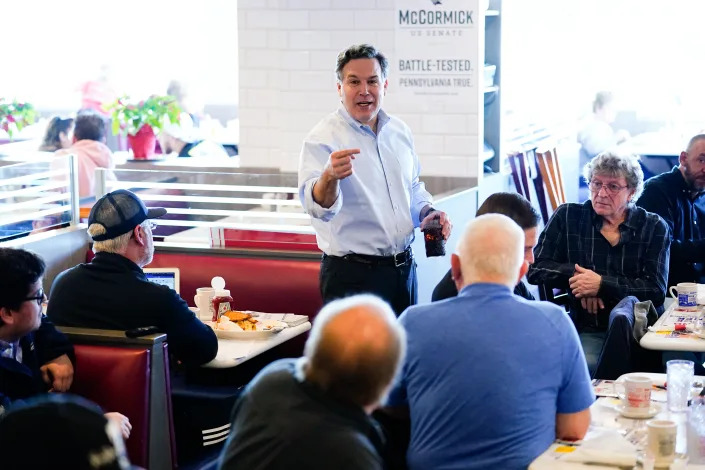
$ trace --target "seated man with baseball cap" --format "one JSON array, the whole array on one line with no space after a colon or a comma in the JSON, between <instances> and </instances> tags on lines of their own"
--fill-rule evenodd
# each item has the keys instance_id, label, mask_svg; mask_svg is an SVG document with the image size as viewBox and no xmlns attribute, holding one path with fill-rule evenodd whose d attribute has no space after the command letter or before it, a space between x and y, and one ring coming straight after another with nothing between
<instances>
[{"instance_id":1,"label":"seated man with baseball cap","mask_svg":"<svg viewBox=\"0 0 705 470\"><path fill-rule=\"evenodd\" d=\"M166 333L170 351L181 362L198 365L208 362L216 356L218 346L217 339L212 329L198 320L179 295L168 287L152 283L145 276L141 269L152 261L154 250L151 220L167 214L164 208L147 208L135 194L127 190L115 190L99 199L90 211L88 232L94 242L93 249L96 255L91 262L78 265L63 272L55 280L52 286L47 315L57 325L92 328L125 330L149 326L154 326Z\"/></svg>"}]
</instances>

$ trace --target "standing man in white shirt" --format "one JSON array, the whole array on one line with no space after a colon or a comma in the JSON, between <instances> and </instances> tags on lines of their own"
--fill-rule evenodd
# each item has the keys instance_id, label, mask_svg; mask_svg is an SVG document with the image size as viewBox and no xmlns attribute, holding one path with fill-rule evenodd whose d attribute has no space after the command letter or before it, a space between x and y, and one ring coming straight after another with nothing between
<instances>
[{"instance_id":1,"label":"standing man in white shirt","mask_svg":"<svg viewBox=\"0 0 705 470\"><path fill-rule=\"evenodd\" d=\"M319 247L324 253L321 265L320 286L324 302L353 294L365 292L376 294L388 302L398 315L417 300L416 266L410 248L416 226L422 228L433 219L439 219L445 240L451 233L451 224L448 215L432 207L432 198L419 178L420 168L410 129L402 121L387 114L381 109L388 84L388 63L386 58L372 46L364 44L350 47L337 56L337 88L342 106L318 123L304 141L299 164L299 195L305 210L311 216Z\"/></svg>"}]
</instances>

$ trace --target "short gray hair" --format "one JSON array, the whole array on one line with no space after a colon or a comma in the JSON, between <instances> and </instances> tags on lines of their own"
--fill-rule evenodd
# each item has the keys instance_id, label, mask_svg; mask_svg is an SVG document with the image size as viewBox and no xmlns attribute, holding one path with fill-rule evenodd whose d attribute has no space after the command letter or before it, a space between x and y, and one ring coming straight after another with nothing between
<instances>
[{"instance_id":1,"label":"short gray hair","mask_svg":"<svg viewBox=\"0 0 705 470\"><path fill-rule=\"evenodd\" d=\"M379 402L388 388L398 371L406 352L406 335L404 329L398 322L390 306L380 298L367 294L361 294L333 301L324 306L314 321L312 330L304 348L304 355L308 362L307 377L333 395L361 406L368 406ZM363 310L369 315L362 319L355 330L342 336L327 327L342 315ZM380 328L371 340L369 336L364 336L366 327Z\"/></svg>"},{"instance_id":2,"label":"short gray hair","mask_svg":"<svg viewBox=\"0 0 705 470\"><path fill-rule=\"evenodd\" d=\"M457 255L460 259L460 265L464 285L479 282L500 282L505 285L512 287L517 283L522 263L524 262L524 232L519 225L507 216L500 214L485 214L477 217L468 223L456 248Z\"/></svg>"},{"instance_id":3,"label":"short gray hair","mask_svg":"<svg viewBox=\"0 0 705 470\"><path fill-rule=\"evenodd\" d=\"M639 160L638 156L631 154L622 154L612 151L605 151L594 157L591 161L587 163L583 169L583 176L588 185L595 175L602 175L610 177L624 177L628 188L634 190L634 194L630 202L637 200L643 191L644 179L644 175Z\"/></svg>"}]
</instances>

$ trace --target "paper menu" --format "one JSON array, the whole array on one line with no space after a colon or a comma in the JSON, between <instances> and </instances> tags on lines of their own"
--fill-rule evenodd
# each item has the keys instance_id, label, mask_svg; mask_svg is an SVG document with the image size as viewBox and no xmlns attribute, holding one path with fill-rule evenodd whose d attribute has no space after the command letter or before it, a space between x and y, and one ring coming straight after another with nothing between
<instances>
[{"instance_id":1,"label":"paper menu","mask_svg":"<svg viewBox=\"0 0 705 470\"><path fill-rule=\"evenodd\" d=\"M593 379L592 383L594 390L596 396L618 397L613 380Z\"/></svg>"},{"instance_id":2,"label":"paper menu","mask_svg":"<svg viewBox=\"0 0 705 470\"><path fill-rule=\"evenodd\" d=\"M297 326L309 321L309 317L305 315L301 315L290 313L264 313L258 312L252 314L260 319L265 320L274 320L281 321L285 323L290 327Z\"/></svg>"}]
</instances>

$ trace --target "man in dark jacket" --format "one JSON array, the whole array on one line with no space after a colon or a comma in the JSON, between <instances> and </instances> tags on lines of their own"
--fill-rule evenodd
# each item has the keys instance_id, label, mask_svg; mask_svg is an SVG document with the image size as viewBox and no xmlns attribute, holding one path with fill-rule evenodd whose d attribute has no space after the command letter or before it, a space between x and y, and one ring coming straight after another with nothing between
<instances>
[{"instance_id":1,"label":"man in dark jacket","mask_svg":"<svg viewBox=\"0 0 705 470\"><path fill-rule=\"evenodd\" d=\"M502 192L493 194L486 199L477 211L476 216L492 213L506 215L519 225L524 231L525 238L524 259L531 265L534 261L533 250L537 243L538 233L539 215L528 200L517 193ZM450 269L436 286L432 295L432 301L436 301L457 296L458 292ZM525 283L521 279L513 290L514 294L529 300L535 300Z\"/></svg>"},{"instance_id":2,"label":"man in dark jacket","mask_svg":"<svg viewBox=\"0 0 705 470\"><path fill-rule=\"evenodd\" d=\"M55 279L48 308L48 317L58 325L81 327L126 330L153 325L167 334L170 352L179 360L187 364L198 365L211 361L216 355L218 346L217 339L212 329L200 321L189 309L186 303L173 289L150 282L141 269L152 261L154 250L152 234L152 219L166 215L166 210L162 208L147 209L142 201L128 190L115 190L99 199L90 211L88 232L94 242L93 249L97 254L91 262L78 265L63 272Z\"/></svg>"},{"instance_id":3,"label":"man in dark jacket","mask_svg":"<svg viewBox=\"0 0 705 470\"><path fill-rule=\"evenodd\" d=\"M66 392L72 384L74 370L72 362L73 348L66 337L55 329L53 325L43 317L41 305L45 298L42 287L42 278L45 268L44 262L34 254L23 250L8 248L0 248L0 408L0 414L16 400L24 399L47 391Z\"/></svg>"},{"instance_id":4,"label":"man in dark jacket","mask_svg":"<svg viewBox=\"0 0 705 470\"><path fill-rule=\"evenodd\" d=\"M644 190L636 204L649 211L660 215L669 226L671 236L670 263L668 285L672 286L682 282L705 283L705 196L705 134L698 134L690 140L685 151L681 152L678 165L670 171L651 178L645 183Z\"/></svg>"}]
</instances>

